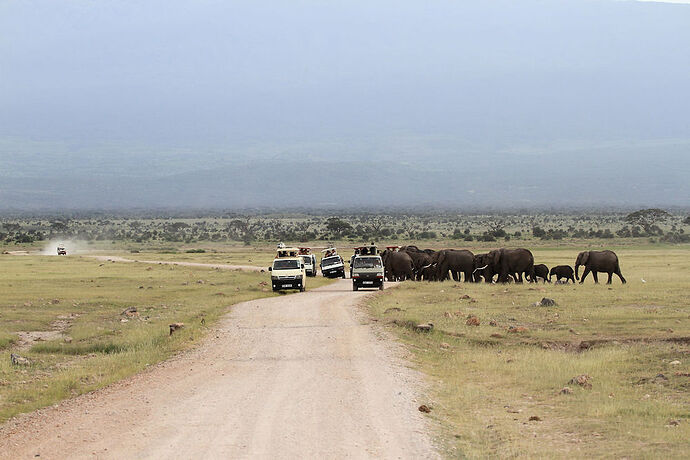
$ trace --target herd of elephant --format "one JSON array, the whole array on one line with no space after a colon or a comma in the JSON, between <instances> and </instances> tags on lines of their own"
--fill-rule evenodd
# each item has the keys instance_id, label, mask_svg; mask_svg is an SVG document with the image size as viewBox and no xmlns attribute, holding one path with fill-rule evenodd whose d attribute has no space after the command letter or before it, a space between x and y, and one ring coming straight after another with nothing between
<instances>
[{"instance_id":1,"label":"herd of elephant","mask_svg":"<svg viewBox=\"0 0 690 460\"><path fill-rule=\"evenodd\" d=\"M497 249L481 254L474 254L468 250L445 249L436 251L429 249L422 250L415 246L411 245L394 250L388 249L381 254L384 266L386 279L393 281L413 280L442 281L451 278L456 281L460 281L464 273L464 282L481 282L482 278L487 283L497 282L501 283L530 281L535 283L540 277L545 282L551 282L552 277L556 275L556 281L567 283L570 279L574 283L579 279L581 284L591 272L595 282L598 283L598 273L608 273L607 284L611 284L613 274L617 275L623 284L627 283L621 272L618 257L613 251L585 251L578 254L575 263L575 269L568 265L558 265L550 269L544 264L535 264L531 251L522 248L514 249ZM578 273L580 265L585 267L580 281Z\"/></svg>"}]
</instances>

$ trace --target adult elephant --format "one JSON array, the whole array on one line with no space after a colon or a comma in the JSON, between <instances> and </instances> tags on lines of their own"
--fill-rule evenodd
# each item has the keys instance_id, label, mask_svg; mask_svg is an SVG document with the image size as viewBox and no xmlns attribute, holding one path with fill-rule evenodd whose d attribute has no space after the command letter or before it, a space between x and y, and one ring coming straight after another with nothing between
<instances>
[{"instance_id":1,"label":"adult elephant","mask_svg":"<svg viewBox=\"0 0 690 460\"><path fill-rule=\"evenodd\" d=\"M429 280L430 266L432 263L432 257L425 251L421 251L415 246L407 246L400 249L399 252L405 252L413 259L413 271L414 279L419 280L423 279Z\"/></svg>"},{"instance_id":2,"label":"adult elephant","mask_svg":"<svg viewBox=\"0 0 690 460\"><path fill-rule=\"evenodd\" d=\"M464 282L473 282L474 260L474 254L468 250L463 250L447 249L436 252L432 258L433 262L436 266L437 271L436 276L439 281L443 281L448 278L448 273L450 273L454 281L461 281L461 274L464 274Z\"/></svg>"},{"instance_id":3,"label":"adult elephant","mask_svg":"<svg viewBox=\"0 0 690 460\"><path fill-rule=\"evenodd\" d=\"M492 270L489 258L489 253L484 253L480 254L475 254L473 262L473 275L472 277L474 282L481 282L482 278L484 278L485 282L489 283L493 282L495 274Z\"/></svg>"},{"instance_id":4,"label":"adult elephant","mask_svg":"<svg viewBox=\"0 0 690 460\"><path fill-rule=\"evenodd\" d=\"M534 258L531 252L525 248L510 249L500 248L478 256L474 259L475 271L480 270L487 283L492 282L494 274L498 274L498 281L503 283L508 282L510 275L514 278L516 282L523 282L523 275L529 280L533 279L534 275Z\"/></svg>"},{"instance_id":5,"label":"adult elephant","mask_svg":"<svg viewBox=\"0 0 690 460\"><path fill-rule=\"evenodd\" d=\"M413 278L413 269L414 265L411 256L405 252L385 250L381 255L383 261L385 273L389 281L402 281Z\"/></svg>"},{"instance_id":6,"label":"adult elephant","mask_svg":"<svg viewBox=\"0 0 690 460\"><path fill-rule=\"evenodd\" d=\"M608 279L607 284L612 284L612 275L615 273L624 285L626 281L621 272L618 257L613 251L607 250L602 251L584 251L578 254L575 265L575 278L580 280L578 273L580 264L585 267L580 284L582 284L589 273L591 272L595 282L598 283L598 272L603 272L608 274Z\"/></svg>"},{"instance_id":7,"label":"adult elephant","mask_svg":"<svg viewBox=\"0 0 690 460\"><path fill-rule=\"evenodd\" d=\"M438 281L438 274L437 265L432 263L430 258L428 265L423 266L417 276L419 280L430 281Z\"/></svg>"}]
</instances>

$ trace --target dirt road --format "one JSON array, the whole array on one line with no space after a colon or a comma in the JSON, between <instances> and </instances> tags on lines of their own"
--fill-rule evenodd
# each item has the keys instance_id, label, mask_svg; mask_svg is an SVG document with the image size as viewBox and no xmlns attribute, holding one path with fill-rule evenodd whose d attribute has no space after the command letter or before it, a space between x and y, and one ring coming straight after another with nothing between
<instances>
[{"instance_id":1,"label":"dirt road","mask_svg":"<svg viewBox=\"0 0 690 460\"><path fill-rule=\"evenodd\" d=\"M419 376L400 359L401 350L382 337L356 308L367 292L352 292L349 280L340 280L331 285L305 293L251 301L236 305L200 347L139 375L105 389L17 419L0 428L0 457L7 458L135 458L436 458L424 418L418 410Z\"/></svg>"},{"instance_id":2,"label":"dirt road","mask_svg":"<svg viewBox=\"0 0 690 460\"><path fill-rule=\"evenodd\" d=\"M106 256L88 255L88 257L103 261L110 261L130 263L140 263L155 264L172 265L209 268L216 268L230 270L258 271L265 270L265 268L252 265L237 265L225 264L203 263L190 262L170 261L147 260L131 259L118 256Z\"/></svg>"}]
</instances>

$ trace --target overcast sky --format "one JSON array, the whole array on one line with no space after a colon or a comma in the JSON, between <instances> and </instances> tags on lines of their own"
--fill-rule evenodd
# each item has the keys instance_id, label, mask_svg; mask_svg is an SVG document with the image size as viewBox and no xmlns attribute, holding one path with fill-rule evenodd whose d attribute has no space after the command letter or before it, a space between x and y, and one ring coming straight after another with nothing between
<instances>
[{"instance_id":1,"label":"overcast sky","mask_svg":"<svg viewBox=\"0 0 690 460\"><path fill-rule=\"evenodd\" d=\"M465 159L507 151L548 153L569 146L690 142L690 6L681 4L603 0L391 1L277 1L255 2L211 1L0 1L0 165L17 173L18 158L39 152L64 152L64 162L81 161L100 144L122 145L123 151L109 150L109 155L129 154L127 161L138 161L129 146L142 148L141 157L181 148L218 152L214 161L230 161L247 153L268 158L304 151L323 160L376 155L389 159L392 152L423 152L426 160ZM670 159L683 158L675 150Z\"/></svg>"}]
</instances>

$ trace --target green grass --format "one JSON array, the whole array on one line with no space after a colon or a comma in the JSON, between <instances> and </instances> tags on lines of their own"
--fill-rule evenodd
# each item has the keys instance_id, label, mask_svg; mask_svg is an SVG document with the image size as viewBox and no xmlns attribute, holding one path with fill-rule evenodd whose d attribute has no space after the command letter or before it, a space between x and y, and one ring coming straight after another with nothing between
<instances>
[{"instance_id":1,"label":"green grass","mask_svg":"<svg viewBox=\"0 0 690 460\"><path fill-rule=\"evenodd\" d=\"M278 295L271 292L269 274L263 274L165 265L100 262L94 259L74 257L2 256L0 266L0 422L22 412L30 411L103 386L138 372L198 342L205 332L232 304L261 297ZM33 342L21 350L18 333L34 331L61 331L63 335L51 340ZM14 366L10 364L10 353L17 353L30 359L32 364L26 367ZM185 322L185 328L170 336L168 326L172 322ZM320 277L308 279L308 288L314 288L329 282ZM137 306L138 316L129 318L121 314L124 309Z\"/></svg>"},{"instance_id":2,"label":"green grass","mask_svg":"<svg viewBox=\"0 0 690 460\"><path fill-rule=\"evenodd\" d=\"M107 254L118 255L131 259L140 260L180 261L189 262L219 264L242 265L253 265L267 268L272 262L276 254L275 247L260 246L252 247L235 247L230 246L222 248L216 248L203 253L199 252L187 252L187 250L183 250L179 253L167 251L142 250L138 253L126 253L118 251L111 251Z\"/></svg>"},{"instance_id":3,"label":"green grass","mask_svg":"<svg viewBox=\"0 0 690 460\"><path fill-rule=\"evenodd\" d=\"M685 458L690 447L690 310L687 291L690 280L690 247L666 249L618 249L618 253L628 284L594 285L591 278L583 285L516 284L408 283L375 296L369 303L371 314L392 329L410 349L418 366L431 380L431 416L442 424L448 457L490 458L501 457L538 458L570 457L641 458ZM535 260L550 265L573 262L577 251L560 248L534 249ZM591 390L567 382L581 373L592 377ZM435 327L431 333L417 333L412 326L429 320ZM556 307L531 306L545 296L558 302ZM466 317L474 314L481 320L480 326L467 326ZM520 333L507 332L511 326L528 329ZM572 394L559 394L565 385L572 389ZM669 420L680 420L679 426L667 426ZM542 421L528 421L533 414Z\"/></svg>"}]
</instances>

